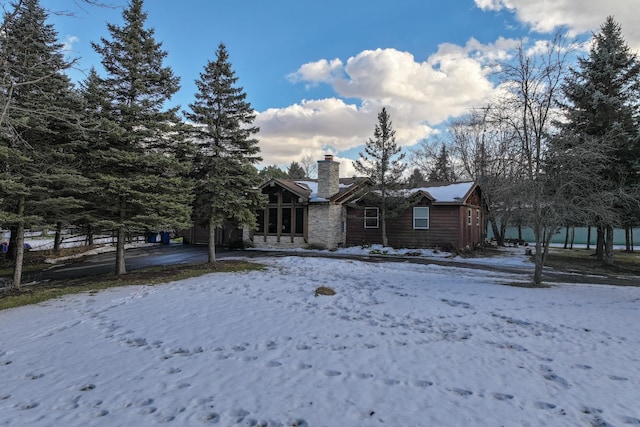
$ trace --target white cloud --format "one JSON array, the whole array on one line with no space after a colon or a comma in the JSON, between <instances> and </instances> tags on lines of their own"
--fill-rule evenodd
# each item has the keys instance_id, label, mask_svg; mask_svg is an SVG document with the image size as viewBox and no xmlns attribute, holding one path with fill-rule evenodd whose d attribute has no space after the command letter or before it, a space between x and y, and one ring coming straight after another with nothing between
<instances>
[{"instance_id":1,"label":"white cloud","mask_svg":"<svg viewBox=\"0 0 640 427\"><path fill-rule=\"evenodd\" d=\"M536 31L543 32L552 32L557 28L564 27L568 28L572 34L579 34L599 31L600 26L605 20L607 16L611 15L621 24L624 36L631 47L635 50L640 50L640 28L637 24L638 4L637 0L559 0L549 1L529 0L475 0L476 5L483 10L492 11L507 10L513 12L520 21L529 25Z\"/></svg>"},{"instance_id":2,"label":"white cloud","mask_svg":"<svg viewBox=\"0 0 640 427\"><path fill-rule=\"evenodd\" d=\"M501 38L491 44L482 44L473 38L463 46L446 43L439 46L438 51L424 61L417 61L411 53L390 49L365 50L343 62L339 59L328 60L323 59L305 64L287 78L292 82L312 85L329 84L337 93L339 97L316 100L306 100L285 108L269 109L258 114L256 123L261 129L259 136L265 164L286 165L308 153L319 156L329 151L338 156L346 151L363 145L373 134L378 112L384 107L389 111L398 144L405 147L414 145L434 133L434 128L449 118L465 114L469 109L485 103L494 94L495 88L490 75L497 61L508 60L510 50L516 45L517 41ZM343 99L357 99L358 104L348 103Z\"/></svg>"},{"instance_id":3,"label":"white cloud","mask_svg":"<svg viewBox=\"0 0 640 427\"><path fill-rule=\"evenodd\" d=\"M74 36L67 36L65 40L62 44L62 50L65 52L71 52L73 49L73 45L81 40L78 37Z\"/></svg>"},{"instance_id":4,"label":"white cloud","mask_svg":"<svg viewBox=\"0 0 640 427\"><path fill-rule=\"evenodd\" d=\"M302 65L297 72L292 73L287 76L289 80L294 83L305 81L312 85L329 82L342 72L343 68L342 60L338 59L334 59L330 61L324 59Z\"/></svg>"}]
</instances>

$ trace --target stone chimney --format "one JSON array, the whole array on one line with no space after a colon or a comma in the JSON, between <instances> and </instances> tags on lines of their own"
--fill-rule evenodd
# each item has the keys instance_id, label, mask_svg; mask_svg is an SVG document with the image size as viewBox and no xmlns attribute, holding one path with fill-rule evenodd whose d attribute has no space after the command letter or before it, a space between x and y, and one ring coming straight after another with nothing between
<instances>
[{"instance_id":1,"label":"stone chimney","mask_svg":"<svg viewBox=\"0 0 640 427\"><path fill-rule=\"evenodd\" d=\"M339 192L339 162L335 162L333 159L333 155L325 155L325 159L318 161L317 174L318 172L318 196L320 198L328 199Z\"/></svg>"}]
</instances>

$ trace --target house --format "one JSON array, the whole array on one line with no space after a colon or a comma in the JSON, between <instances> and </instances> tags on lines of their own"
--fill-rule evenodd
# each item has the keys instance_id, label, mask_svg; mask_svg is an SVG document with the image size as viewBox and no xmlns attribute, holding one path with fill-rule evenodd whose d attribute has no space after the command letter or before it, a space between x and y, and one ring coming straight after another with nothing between
<instances>
[{"instance_id":1,"label":"house","mask_svg":"<svg viewBox=\"0 0 640 427\"><path fill-rule=\"evenodd\" d=\"M261 189L267 200L267 205L257 213L257 228L253 230L245 228L243 232L243 240L245 245L261 248L320 248L331 249L346 245L347 204L360 197L365 179L349 178L339 179L339 162L334 161L332 155L326 155L324 160L318 161L318 180L296 180L272 179L262 185Z\"/></svg>"},{"instance_id":2,"label":"house","mask_svg":"<svg viewBox=\"0 0 640 427\"><path fill-rule=\"evenodd\" d=\"M380 223L380 210L377 206L369 204L371 198L364 196L370 182L367 178L339 178L339 163L333 160L333 156L327 154L324 159L318 162L318 180L296 180L272 179L262 185L261 189L267 200L267 205L257 213L257 230L244 229L242 235L244 245L260 248L314 248L333 249L339 247L382 243ZM387 235L389 245L396 248L444 247L460 249L477 245L484 241L486 234L482 193L480 188L474 181L450 184L427 184L423 187L401 191L394 200L401 209L399 215L387 220Z\"/></svg>"},{"instance_id":3,"label":"house","mask_svg":"<svg viewBox=\"0 0 640 427\"><path fill-rule=\"evenodd\" d=\"M481 189L475 182L461 182L457 183L427 183L423 187L397 191L391 201L402 208L391 218L387 218L386 229L389 246L399 248L441 247L459 249L476 246L482 243L486 238L485 212ZM346 241L347 246L382 243L382 236L379 207L368 198L362 198L347 208Z\"/></svg>"}]
</instances>

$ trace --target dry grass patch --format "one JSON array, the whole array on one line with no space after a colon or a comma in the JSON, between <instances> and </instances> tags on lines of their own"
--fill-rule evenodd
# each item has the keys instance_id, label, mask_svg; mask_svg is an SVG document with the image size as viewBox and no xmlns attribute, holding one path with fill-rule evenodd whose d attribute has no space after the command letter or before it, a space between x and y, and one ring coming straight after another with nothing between
<instances>
[{"instance_id":1,"label":"dry grass patch","mask_svg":"<svg viewBox=\"0 0 640 427\"><path fill-rule=\"evenodd\" d=\"M601 262L596 260L595 254L595 250L551 248L545 264L544 265L561 271L608 275L612 274L624 276L631 276L640 275L640 252L628 252L620 250L614 252L614 266L606 266Z\"/></svg>"}]
</instances>

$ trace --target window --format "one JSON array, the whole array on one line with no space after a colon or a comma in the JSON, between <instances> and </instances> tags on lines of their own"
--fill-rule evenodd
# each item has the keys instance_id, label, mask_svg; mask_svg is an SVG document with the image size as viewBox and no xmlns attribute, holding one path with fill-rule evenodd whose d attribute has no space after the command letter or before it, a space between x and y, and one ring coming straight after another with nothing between
<instances>
[{"instance_id":1,"label":"window","mask_svg":"<svg viewBox=\"0 0 640 427\"><path fill-rule=\"evenodd\" d=\"M429 229L429 207L413 207L413 229Z\"/></svg>"},{"instance_id":2,"label":"window","mask_svg":"<svg viewBox=\"0 0 640 427\"><path fill-rule=\"evenodd\" d=\"M472 225L472 210L470 207L468 210L467 219L467 223L468 225Z\"/></svg>"},{"instance_id":3,"label":"window","mask_svg":"<svg viewBox=\"0 0 640 427\"><path fill-rule=\"evenodd\" d=\"M292 193L280 188L268 188L266 193L269 201L265 209L257 211L257 232L264 235L273 235L277 236L286 235L302 235L305 227L306 209L302 204L298 202L298 198Z\"/></svg>"},{"instance_id":4,"label":"window","mask_svg":"<svg viewBox=\"0 0 640 427\"><path fill-rule=\"evenodd\" d=\"M480 224L480 210L478 209L476 209L476 225L479 226Z\"/></svg>"},{"instance_id":5,"label":"window","mask_svg":"<svg viewBox=\"0 0 640 427\"><path fill-rule=\"evenodd\" d=\"M379 209L375 207L366 207L364 213L364 228L379 228Z\"/></svg>"},{"instance_id":6,"label":"window","mask_svg":"<svg viewBox=\"0 0 640 427\"><path fill-rule=\"evenodd\" d=\"M295 231L294 229L295 234L303 234L304 226L304 208L300 207L296 207L295 210Z\"/></svg>"}]
</instances>

